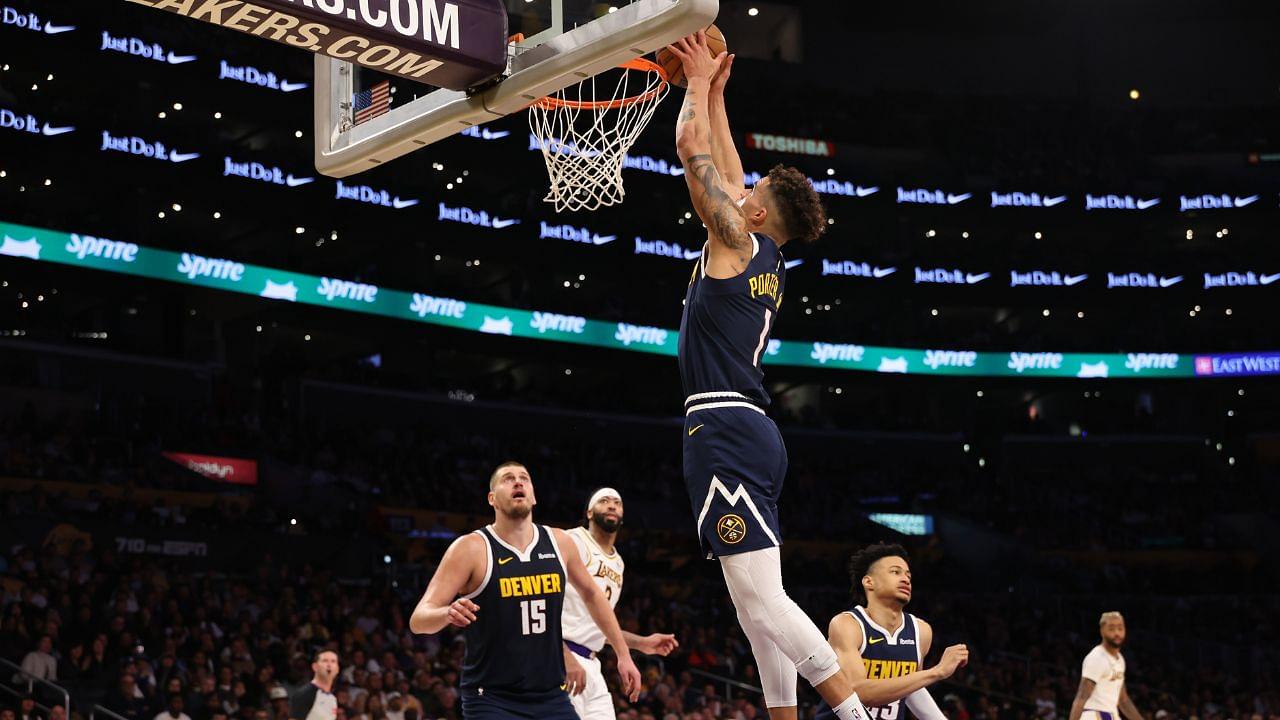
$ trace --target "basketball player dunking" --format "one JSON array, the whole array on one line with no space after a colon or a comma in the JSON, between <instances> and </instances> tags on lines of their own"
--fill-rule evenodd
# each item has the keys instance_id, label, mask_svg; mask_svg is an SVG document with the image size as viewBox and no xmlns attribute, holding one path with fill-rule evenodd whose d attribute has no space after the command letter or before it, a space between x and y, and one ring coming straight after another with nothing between
<instances>
[{"instance_id":1,"label":"basketball player dunking","mask_svg":"<svg viewBox=\"0 0 1280 720\"><path fill-rule=\"evenodd\" d=\"M1070 710L1069 720L1120 720L1119 715L1123 715L1124 720L1142 720L1143 716L1128 695L1125 686L1126 662L1120 651L1126 637L1126 629L1123 616L1119 612L1111 611L1101 615L1099 623L1101 642L1089 652L1082 664L1082 677L1077 693Z\"/></svg>"},{"instance_id":2,"label":"basketball player dunking","mask_svg":"<svg viewBox=\"0 0 1280 720\"><path fill-rule=\"evenodd\" d=\"M575 711L582 720L611 720L616 717L613 700L603 674L598 654L605 642L605 636L590 614L581 596L571 587L566 589L563 617L563 632L565 648L566 682ZM566 532L574 542L580 558L612 607L616 607L621 594L625 564L615 545L623 519L623 504L619 491L607 487L594 491L586 507L587 527L576 527ZM679 646L675 636L668 634L654 634L642 636L623 631L623 636L630 648L647 654L665 656Z\"/></svg>"},{"instance_id":3,"label":"basketball player dunking","mask_svg":"<svg viewBox=\"0 0 1280 720\"><path fill-rule=\"evenodd\" d=\"M638 696L641 680L611 606L585 569L571 540L566 532L533 524L531 514L536 502L531 476L521 463L510 462L500 465L491 476L488 499L495 512L494 524L458 538L448 549L409 621L412 631L421 634L437 633L449 624L465 629L466 651L461 683L464 720L577 720L565 688L565 670L561 628L565 580L578 592L587 610L617 654L623 692L633 700Z\"/></svg>"},{"instance_id":4,"label":"basketball player dunking","mask_svg":"<svg viewBox=\"0 0 1280 720\"><path fill-rule=\"evenodd\" d=\"M769 403L760 366L784 292L785 261L780 249L789 241L812 242L826 229L825 213L807 176L794 168L776 167L749 192L744 189L742 168L727 120L723 91L733 60L724 53L712 59L703 32L669 47L682 62L689 87L677 123L677 147L694 207L709 231L704 251L688 286L679 337L679 367L687 400L684 442L684 477L702 546L708 557L718 557L742 628L751 644L772 720L794 719L797 715L796 672L812 684L841 720L865 719L865 712L822 633L785 592L781 577L777 505L788 463L781 435L763 410Z\"/></svg>"},{"instance_id":5,"label":"basketball player dunking","mask_svg":"<svg viewBox=\"0 0 1280 720\"><path fill-rule=\"evenodd\" d=\"M967 646L956 645L946 648L939 663L928 670L923 669L923 662L932 645L933 631L927 622L903 611L912 596L912 579L906 551L899 545L877 544L868 547L853 555L849 567L854 596L864 598L865 602L835 616L829 625L829 638L840 659L841 666L853 684L873 720L907 720L900 707L905 704L911 715L920 720L947 720L925 687L948 678L968 661ZM830 710L818 713L819 720L830 717Z\"/></svg>"}]
</instances>

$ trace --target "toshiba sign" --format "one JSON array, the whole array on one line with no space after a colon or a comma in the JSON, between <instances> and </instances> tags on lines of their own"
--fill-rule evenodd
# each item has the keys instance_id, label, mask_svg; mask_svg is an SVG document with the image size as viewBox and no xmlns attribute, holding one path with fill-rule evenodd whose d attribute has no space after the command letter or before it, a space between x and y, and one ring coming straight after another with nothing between
<instances>
[{"instance_id":1,"label":"toshiba sign","mask_svg":"<svg viewBox=\"0 0 1280 720\"><path fill-rule=\"evenodd\" d=\"M824 157L832 157L835 153L835 144L828 141L808 138L791 137L756 133L749 133L746 137L746 144L748 148L775 152Z\"/></svg>"}]
</instances>

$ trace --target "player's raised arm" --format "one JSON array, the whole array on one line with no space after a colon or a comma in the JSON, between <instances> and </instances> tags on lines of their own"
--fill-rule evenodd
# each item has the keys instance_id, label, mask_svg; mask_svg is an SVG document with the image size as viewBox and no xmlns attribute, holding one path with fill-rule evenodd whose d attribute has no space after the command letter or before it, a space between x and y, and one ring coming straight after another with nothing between
<instances>
[{"instance_id":1,"label":"player's raised arm","mask_svg":"<svg viewBox=\"0 0 1280 720\"><path fill-rule=\"evenodd\" d=\"M751 259L752 245L745 218L718 170L712 155L709 97L711 79L728 55L724 53L712 60L702 32L696 36L678 41L669 48L682 61L688 84L685 99L677 123L677 151L685 170L685 177L694 207L703 223L707 226L712 244L728 251L734 268L740 273Z\"/></svg>"},{"instance_id":2,"label":"player's raised arm","mask_svg":"<svg viewBox=\"0 0 1280 720\"><path fill-rule=\"evenodd\" d=\"M731 54L724 59L719 71L711 81L708 100L711 129L711 152L715 166L721 174L723 182L728 192L735 200L741 198L745 192L744 171L728 120L724 91L730 75L735 56Z\"/></svg>"},{"instance_id":3,"label":"player's raised arm","mask_svg":"<svg viewBox=\"0 0 1280 720\"><path fill-rule=\"evenodd\" d=\"M454 541L444 555L423 596L414 610L409 621L411 631L418 634L433 634L439 632L447 625L465 627L475 620L480 607L470 600L459 597L469 586L476 585L477 569L479 575L483 575L486 549L484 541L472 532Z\"/></svg>"},{"instance_id":4,"label":"player's raised arm","mask_svg":"<svg viewBox=\"0 0 1280 720\"><path fill-rule=\"evenodd\" d=\"M639 672L631 658L629 649L613 610L606 598L594 581L576 552L566 553L564 548L577 548L567 533L559 529L551 529L566 570L568 581L577 590L592 618L616 652L619 672L622 682L622 692L633 702L638 698L641 684Z\"/></svg>"}]
</instances>

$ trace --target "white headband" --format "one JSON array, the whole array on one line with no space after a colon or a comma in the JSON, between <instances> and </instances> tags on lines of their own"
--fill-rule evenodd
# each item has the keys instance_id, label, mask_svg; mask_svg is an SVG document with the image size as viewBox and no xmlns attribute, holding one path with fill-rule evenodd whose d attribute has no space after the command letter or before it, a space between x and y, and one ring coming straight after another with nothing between
<instances>
[{"instance_id":1,"label":"white headband","mask_svg":"<svg viewBox=\"0 0 1280 720\"><path fill-rule=\"evenodd\" d=\"M618 491L609 487L605 487L596 491L590 498L586 507L588 510L602 499L609 497L617 498L621 502L622 498Z\"/></svg>"}]
</instances>

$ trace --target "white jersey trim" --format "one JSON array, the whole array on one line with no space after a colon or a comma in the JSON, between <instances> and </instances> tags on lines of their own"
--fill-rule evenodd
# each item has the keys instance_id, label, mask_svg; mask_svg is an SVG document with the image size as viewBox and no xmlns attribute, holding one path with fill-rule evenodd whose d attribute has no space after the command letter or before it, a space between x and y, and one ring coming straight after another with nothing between
<instances>
[{"instance_id":1,"label":"white jersey trim","mask_svg":"<svg viewBox=\"0 0 1280 720\"><path fill-rule=\"evenodd\" d=\"M501 538L492 525L487 526L495 541L516 555L521 562L529 562L531 559L531 555L540 538L540 526L533 524L533 536L531 541L524 551L522 551L510 545Z\"/></svg>"},{"instance_id":2,"label":"white jersey trim","mask_svg":"<svg viewBox=\"0 0 1280 720\"><path fill-rule=\"evenodd\" d=\"M898 636L906 626L909 613L904 613L903 621L895 631L891 632L877 624L870 616L869 613L864 606L857 606L856 610L859 612L865 622L872 628L882 633L885 637L888 644L893 645L898 645ZM916 642L917 644L917 655L919 652L919 639L917 634Z\"/></svg>"},{"instance_id":3,"label":"white jersey trim","mask_svg":"<svg viewBox=\"0 0 1280 720\"><path fill-rule=\"evenodd\" d=\"M485 558L486 568L483 580L476 590L468 594L461 596L465 599L471 600L480 595L486 588L491 578L493 569L493 554L492 547L487 534L479 530L473 531L480 536L484 542L486 549Z\"/></svg>"},{"instance_id":4,"label":"white jersey trim","mask_svg":"<svg viewBox=\"0 0 1280 720\"><path fill-rule=\"evenodd\" d=\"M736 401L718 402L700 404L689 407L686 411L686 417L697 411L723 408L730 407L742 407L751 409L763 415L766 414L763 409L751 403Z\"/></svg>"}]
</instances>

